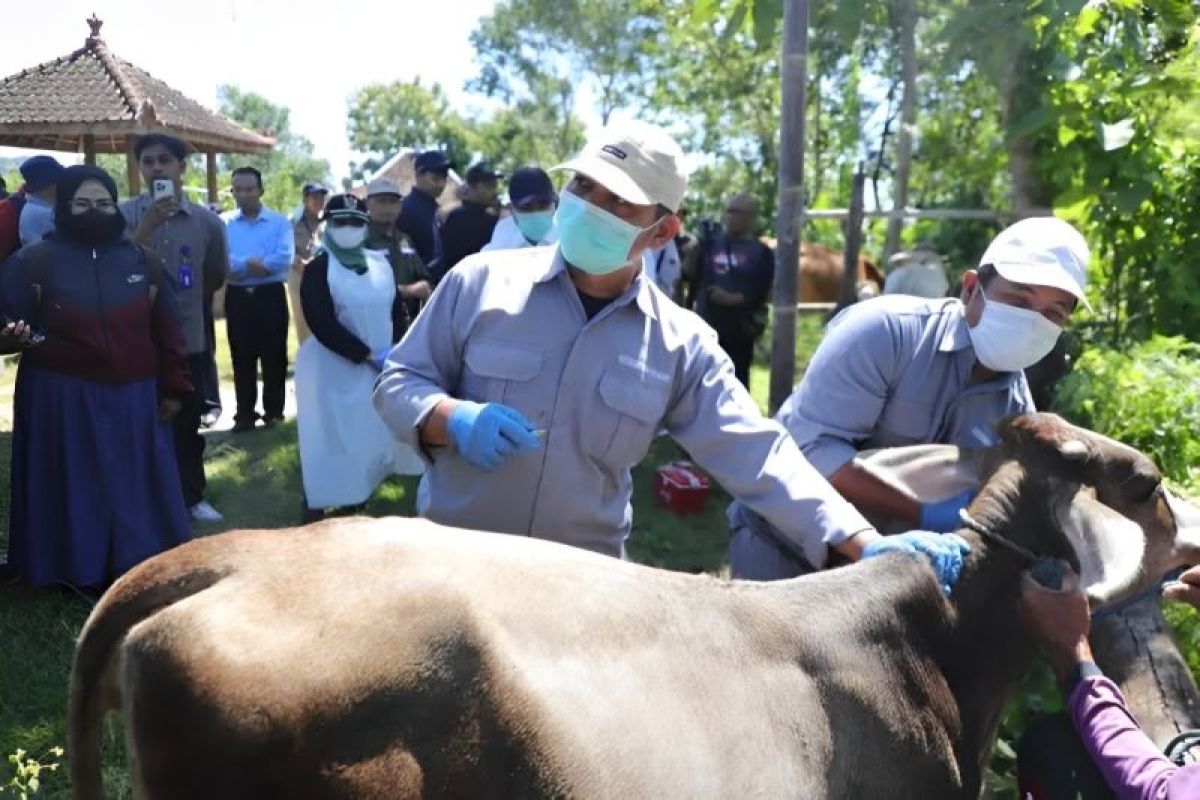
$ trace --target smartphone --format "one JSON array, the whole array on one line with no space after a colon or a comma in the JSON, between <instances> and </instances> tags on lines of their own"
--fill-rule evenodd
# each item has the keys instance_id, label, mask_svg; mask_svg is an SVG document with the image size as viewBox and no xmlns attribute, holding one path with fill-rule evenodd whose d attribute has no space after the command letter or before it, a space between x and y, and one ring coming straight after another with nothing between
<instances>
[{"instance_id":1,"label":"smartphone","mask_svg":"<svg viewBox=\"0 0 1200 800\"><path fill-rule=\"evenodd\" d=\"M172 181L168 179L155 179L152 183L152 199L157 200L167 197L174 197L174 186Z\"/></svg>"}]
</instances>

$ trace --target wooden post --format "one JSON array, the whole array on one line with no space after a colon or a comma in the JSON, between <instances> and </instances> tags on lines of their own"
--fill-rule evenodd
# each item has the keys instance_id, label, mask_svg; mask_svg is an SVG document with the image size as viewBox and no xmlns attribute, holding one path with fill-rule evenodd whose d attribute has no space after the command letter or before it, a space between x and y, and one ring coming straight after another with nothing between
<instances>
[{"instance_id":1,"label":"wooden post","mask_svg":"<svg viewBox=\"0 0 1200 800\"><path fill-rule=\"evenodd\" d=\"M838 304L838 311L856 302L858 298L858 268L862 237L865 176L861 162L853 178L850 210L844 224L844 269Z\"/></svg>"},{"instance_id":2,"label":"wooden post","mask_svg":"<svg viewBox=\"0 0 1200 800\"><path fill-rule=\"evenodd\" d=\"M902 0L899 9L900 18L899 45L901 55L903 78L903 94L897 143L897 165L892 191L894 209L904 209L907 205L912 159L912 133L916 120L916 88L917 84L916 31L917 17L916 0ZM904 224L903 217L891 217L888 222L883 257L884 265L898 249Z\"/></svg>"},{"instance_id":3,"label":"wooden post","mask_svg":"<svg viewBox=\"0 0 1200 800\"><path fill-rule=\"evenodd\" d=\"M1163 614L1161 599L1152 596L1110 614L1102 614L1093 621L1091 639L1097 664L1121 689L1145 733L1162 749L1179 732L1200 727L1200 694Z\"/></svg>"},{"instance_id":4,"label":"wooden post","mask_svg":"<svg viewBox=\"0 0 1200 800\"><path fill-rule=\"evenodd\" d=\"M128 189L130 198L137 196L141 191L141 179L137 156L135 150L136 137L133 134L126 137L127 177Z\"/></svg>"},{"instance_id":5,"label":"wooden post","mask_svg":"<svg viewBox=\"0 0 1200 800\"><path fill-rule=\"evenodd\" d=\"M89 166L96 166L95 136L92 134L84 134L82 140L84 156L84 163Z\"/></svg>"},{"instance_id":6,"label":"wooden post","mask_svg":"<svg viewBox=\"0 0 1200 800\"><path fill-rule=\"evenodd\" d=\"M778 208L776 226L777 245L773 297L773 328L769 401L769 412L774 414L793 390L795 379L795 356L797 281L800 257L800 239L805 200L803 188L809 9L809 0L786 0L784 11L781 68L782 94L780 129L780 155L778 181Z\"/></svg>"},{"instance_id":7,"label":"wooden post","mask_svg":"<svg viewBox=\"0 0 1200 800\"><path fill-rule=\"evenodd\" d=\"M217 175L216 153L210 150L206 154L207 187L208 199L208 203L215 203L219 202Z\"/></svg>"}]
</instances>

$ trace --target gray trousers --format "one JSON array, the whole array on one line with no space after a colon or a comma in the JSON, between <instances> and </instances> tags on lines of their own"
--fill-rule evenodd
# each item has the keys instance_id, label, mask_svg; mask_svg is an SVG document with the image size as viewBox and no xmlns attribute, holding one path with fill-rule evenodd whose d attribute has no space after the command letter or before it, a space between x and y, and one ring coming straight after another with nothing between
<instances>
[{"instance_id":1,"label":"gray trousers","mask_svg":"<svg viewBox=\"0 0 1200 800\"><path fill-rule=\"evenodd\" d=\"M748 525L739 525L732 530L729 551L732 576L737 579L767 581L788 579L816 571L809 562L783 546L770 534L758 532Z\"/></svg>"}]
</instances>

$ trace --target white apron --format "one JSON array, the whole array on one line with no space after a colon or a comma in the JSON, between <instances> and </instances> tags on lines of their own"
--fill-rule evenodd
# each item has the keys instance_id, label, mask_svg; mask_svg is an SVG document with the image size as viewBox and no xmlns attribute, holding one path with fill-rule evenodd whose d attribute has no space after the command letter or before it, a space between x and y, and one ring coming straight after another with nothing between
<instances>
[{"instance_id":1,"label":"white apron","mask_svg":"<svg viewBox=\"0 0 1200 800\"><path fill-rule=\"evenodd\" d=\"M295 377L299 447L302 475L307 505L315 509L355 505L365 502L384 479L392 474L422 474L424 462L407 446L396 440L373 408L372 395L378 371L371 365L351 362L327 349L313 336L301 344L296 358ZM396 290L392 268L383 252L366 250L368 271L361 276L341 265L330 252L327 280L337 320L375 353L392 344L392 305Z\"/></svg>"}]
</instances>

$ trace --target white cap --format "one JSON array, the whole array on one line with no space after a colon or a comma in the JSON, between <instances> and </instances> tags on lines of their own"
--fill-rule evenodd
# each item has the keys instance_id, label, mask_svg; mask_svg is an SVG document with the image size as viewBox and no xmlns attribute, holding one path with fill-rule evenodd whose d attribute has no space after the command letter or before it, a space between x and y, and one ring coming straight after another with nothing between
<instances>
[{"instance_id":1,"label":"white cap","mask_svg":"<svg viewBox=\"0 0 1200 800\"><path fill-rule=\"evenodd\" d=\"M988 247L980 260L980 266L992 264L1000 276L1015 283L1049 286L1061 289L1073 295L1089 308L1084 289L1087 282L1087 269L1090 258L1089 248L1082 235L1068 223L1055 217L1032 217L1018 221L998 234Z\"/></svg>"},{"instance_id":2,"label":"white cap","mask_svg":"<svg viewBox=\"0 0 1200 800\"><path fill-rule=\"evenodd\" d=\"M571 170L589 177L629 202L641 205L662 205L674 212L682 205L687 186L683 151L674 139L661 127L638 121L628 121L608 125L574 158L553 168L557 170Z\"/></svg>"},{"instance_id":3,"label":"white cap","mask_svg":"<svg viewBox=\"0 0 1200 800\"><path fill-rule=\"evenodd\" d=\"M399 184L393 179L386 177L380 177L370 182L367 187L367 196L370 197L380 195L389 194L399 196L401 195Z\"/></svg>"}]
</instances>

